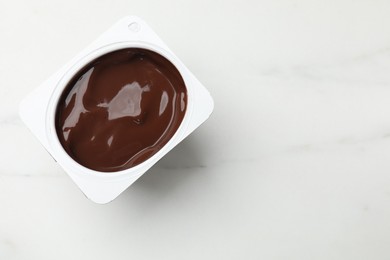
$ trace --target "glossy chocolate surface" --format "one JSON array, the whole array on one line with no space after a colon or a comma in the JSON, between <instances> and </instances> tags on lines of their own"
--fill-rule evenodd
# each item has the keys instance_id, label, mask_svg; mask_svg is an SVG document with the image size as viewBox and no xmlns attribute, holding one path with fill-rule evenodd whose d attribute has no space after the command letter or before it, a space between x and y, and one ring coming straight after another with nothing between
<instances>
[{"instance_id":1,"label":"glossy chocolate surface","mask_svg":"<svg viewBox=\"0 0 390 260\"><path fill-rule=\"evenodd\" d=\"M187 92L185 84L179 72L172 63L162 56L149 50L134 48L128 48L106 54L94 60L79 71L68 83L58 102L55 121L57 134L61 144L68 154L78 163L93 170L105 172L114 172L130 168L148 159L157 152L167 143L177 130L183 120L187 104Z\"/></svg>"}]
</instances>

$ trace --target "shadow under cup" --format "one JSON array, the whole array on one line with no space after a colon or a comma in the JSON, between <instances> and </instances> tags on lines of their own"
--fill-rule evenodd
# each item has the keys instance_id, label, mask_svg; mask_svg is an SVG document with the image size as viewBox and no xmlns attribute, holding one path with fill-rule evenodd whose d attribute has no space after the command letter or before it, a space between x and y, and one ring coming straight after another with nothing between
<instances>
[{"instance_id":1,"label":"shadow under cup","mask_svg":"<svg viewBox=\"0 0 390 260\"><path fill-rule=\"evenodd\" d=\"M183 79L179 71L168 59L153 51L141 48L124 48L103 55L93 60L78 71L68 83L62 93L57 104L55 115L55 127L58 138L63 148L72 159L84 167L101 172L116 172L131 168L149 159L161 149L173 136L181 124L185 115L187 106L187 90Z\"/></svg>"}]
</instances>

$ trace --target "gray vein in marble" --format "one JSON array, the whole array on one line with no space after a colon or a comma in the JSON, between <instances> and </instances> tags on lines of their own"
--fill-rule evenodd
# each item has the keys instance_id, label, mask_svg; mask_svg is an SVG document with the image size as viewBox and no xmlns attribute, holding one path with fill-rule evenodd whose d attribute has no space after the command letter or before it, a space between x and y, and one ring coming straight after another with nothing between
<instances>
[{"instance_id":1,"label":"gray vein in marble","mask_svg":"<svg viewBox=\"0 0 390 260\"><path fill-rule=\"evenodd\" d=\"M390 138L390 132L385 132L387 133L374 135L363 138L356 138L348 136L346 137L340 138L336 140L327 142L310 143L291 146L287 149L283 151L289 153L296 152L307 152L318 151L324 149L325 147L336 146L345 146L362 145L366 145L371 144L377 142L383 141Z\"/></svg>"},{"instance_id":2,"label":"gray vein in marble","mask_svg":"<svg viewBox=\"0 0 390 260\"><path fill-rule=\"evenodd\" d=\"M0 118L0 127L9 126L9 125L22 126L23 124L20 118L15 114L16 115L11 115L7 117Z\"/></svg>"},{"instance_id":3,"label":"gray vein in marble","mask_svg":"<svg viewBox=\"0 0 390 260\"><path fill-rule=\"evenodd\" d=\"M16 172L4 171L0 170L0 176L5 177L27 177L25 178L32 177L59 177L64 176L66 175L57 172L48 174L49 173L35 173L37 172L29 173L22 173Z\"/></svg>"},{"instance_id":4,"label":"gray vein in marble","mask_svg":"<svg viewBox=\"0 0 390 260\"><path fill-rule=\"evenodd\" d=\"M15 244L15 243L10 240L6 238L0 240L0 256L9 257L10 257L13 255L17 252L17 248Z\"/></svg>"},{"instance_id":5,"label":"gray vein in marble","mask_svg":"<svg viewBox=\"0 0 390 260\"><path fill-rule=\"evenodd\" d=\"M195 165L175 165L171 164L173 165L157 165L154 167L158 169L171 170L183 170L194 169L198 169L207 168L207 166L203 164Z\"/></svg>"},{"instance_id":6,"label":"gray vein in marble","mask_svg":"<svg viewBox=\"0 0 390 260\"><path fill-rule=\"evenodd\" d=\"M342 84L357 86L371 86L371 85L388 87L390 84L390 74L386 72L390 67L390 65L388 61L390 56L390 47L377 50L367 53L360 54L350 58L328 64L313 64L299 65L281 68L282 67L276 67L260 70L259 76L270 77L282 79L294 79L299 78L314 81L319 81ZM373 72L365 74L366 69L372 70L374 68L378 68ZM375 77L375 71L379 71L378 77ZM377 61L383 59L382 63ZM357 69L360 73L356 73Z\"/></svg>"}]
</instances>

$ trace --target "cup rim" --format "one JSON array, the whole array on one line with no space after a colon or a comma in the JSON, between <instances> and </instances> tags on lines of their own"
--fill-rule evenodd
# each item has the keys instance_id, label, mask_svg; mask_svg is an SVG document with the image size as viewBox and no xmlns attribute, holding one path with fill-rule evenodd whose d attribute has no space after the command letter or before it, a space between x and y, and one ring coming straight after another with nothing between
<instances>
[{"instance_id":1,"label":"cup rim","mask_svg":"<svg viewBox=\"0 0 390 260\"><path fill-rule=\"evenodd\" d=\"M158 46L150 43L139 41L123 41L105 45L91 51L69 66L58 81L51 94L46 114L46 134L49 145L56 156L57 162L82 177L92 176L101 178L130 177L138 175L140 170L147 169L151 167L181 140L189 124L190 116L193 110L194 96L194 91L191 86L189 76L181 63L175 55L169 51ZM73 159L65 150L60 142L56 131L55 122L56 113L58 102L65 88L71 79L83 68L95 59L112 52L127 48L138 48L152 51L162 56L172 63L179 72L184 82L187 92L187 107L182 121L174 134L167 143L152 156L146 160L139 164L124 170L109 172L104 172L93 170L82 165Z\"/></svg>"}]
</instances>

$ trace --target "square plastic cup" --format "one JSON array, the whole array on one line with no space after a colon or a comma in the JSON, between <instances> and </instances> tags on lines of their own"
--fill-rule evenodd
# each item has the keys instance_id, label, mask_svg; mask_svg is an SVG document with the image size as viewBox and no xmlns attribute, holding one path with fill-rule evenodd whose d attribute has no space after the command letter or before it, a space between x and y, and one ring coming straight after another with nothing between
<instances>
[{"instance_id":1,"label":"square plastic cup","mask_svg":"<svg viewBox=\"0 0 390 260\"><path fill-rule=\"evenodd\" d=\"M118 196L172 149L206 120L212 112L214 105L212 98L207 90L172 52L142 19L134 16L128 16L120 20L90 45L84 49L24 99L20 105L19 113L23 121L51 155L81 190L91 201L102 204L110 202ZM174 135L160 150L147 160L129 169L109 173L92 170L83 166L70 157L61 145L55 129L55 114L59 99L67 84L78 71L93 60L105 54L125 48L142 48L158 53L170 61L179 70L187 89L187 108L183 120Z\"/></svg>"}]
</instances>

